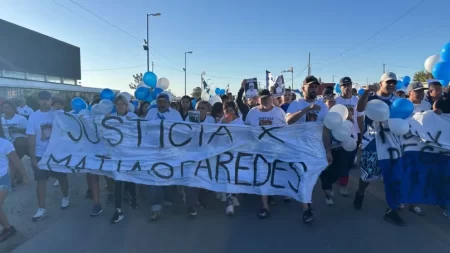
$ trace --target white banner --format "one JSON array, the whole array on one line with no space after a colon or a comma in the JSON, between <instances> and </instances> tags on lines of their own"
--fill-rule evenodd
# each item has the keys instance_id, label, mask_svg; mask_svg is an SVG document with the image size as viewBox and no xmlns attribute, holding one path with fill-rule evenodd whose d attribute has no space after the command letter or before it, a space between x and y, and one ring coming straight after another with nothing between
<instances>
[{"instance_id":1,"label":"white banner","mask_svg":"<svg viewBox=\"0 0 450 253\"><path fill-rule=\"evenodd\" d=\"M311 193L320 173L327 165L322 139L322 123L306 123L294 126L282 127L252 127L244 125L224 125L178 122L135 120L129 121L116 116L100 117L81 117L74 115L59 113L54 118L52 134L48 147L38 166L42 169L71 173L84 172L109 176L115 179L150 185L179 185L199 187L219 192L259 194L288 196L303 202L311 202Z\"/></svg>"}]
</instances>

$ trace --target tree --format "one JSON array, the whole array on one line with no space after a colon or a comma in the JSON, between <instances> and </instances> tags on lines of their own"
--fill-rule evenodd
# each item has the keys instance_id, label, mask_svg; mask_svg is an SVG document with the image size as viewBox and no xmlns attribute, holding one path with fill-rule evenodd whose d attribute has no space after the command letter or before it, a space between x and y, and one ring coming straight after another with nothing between
<instances>
[{"instance_id":1,"label":"tree","mask_svg":"<svg viewBox=\"0 0 450 253\"><path fill-rule=\"evenodd\" d=\"M422 71L415 72L413 77L413 81L416 81L425 82L429 79L434 79L433 75L432 74L425 71L426 70L420 70Z\"/></svg>"},{"instance_id":2,"label":"tree","mask_svg":"<svg viewBox=\"0 0 450 253\"><path fill-rule=\"evenodd\" d=\"M191 95L191 97L196 98L197 98L197 99L201 97L202 91L203 90L199 87L195 87L192 92Z\"/></svg>"},{"instance_id":3,"label":"tree","mask_svg":"<svg viewBox=\"0 0 450 253\"><path fill-rule=\"evenodd\" d=\"M129 86L130 89L136 89L139 84L143 79L143 75L142 73L138 73L134 75L133 74L134 82L135 83L130 83Z\"/></svg>"}]
</instances>

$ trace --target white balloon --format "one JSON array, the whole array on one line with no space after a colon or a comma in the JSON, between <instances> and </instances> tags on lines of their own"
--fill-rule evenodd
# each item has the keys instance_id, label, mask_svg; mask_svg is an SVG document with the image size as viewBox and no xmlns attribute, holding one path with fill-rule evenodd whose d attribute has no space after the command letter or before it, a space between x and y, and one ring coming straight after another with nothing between
<instances>
[{"instance_id":1,"label":"white balloon","mask_svg":"<svg viewBox=\"0 0 450 253\"><path fill-rule=\"evenodd\" d=\"M385 103L378 99L368 101L365 112L366 116L373 120L373 121L377 121L380 122L388 120L390 115L389 106Z\"/></svg>"},{"instance_id":2,"label":"white balloon","mask_svg":"<svg viewBox=\"0 0 450 253\"><path fill-rule=\"evenodd\" d=\"M93 116L104 115L106 114L103 111L103 110L99 104L94 104L96 105L93 105L91 109L91 113Z\"/></svg>"},{"instance_id":3,"label":"white balloon","mask_svg":"<svg viewBox=\"0 0 450 253\"><path fill-rule=\"evenodd\" d=\"M336 112L329 112L325 115L324 120L324 124L327 128L332 130L333 129L340 126L342 123L342 118L340 114Z\"/></svg>"},{"instance_id":4,"label":"white balloon","mask_svg":"<svg viewBox=\"0 0 450 253\"><path fill-rule=\"evenodd\" d=\"M130 112L134 112L135 111L135 107L134 104L130 103L128 105L128 111Z\"/></svg>"},{"instance_id":5,"label":"white balloon","mask_svg":"<svg viewBox=\"0 0 450 253\"><path fill-rule=\"evenodd\" d=\"M118 95L123 96L127 99L128 102L131 101L132 97L131 94L130 94L127 92L122 92Z\"/></svg>"},{"instance_id":6,"label":"white balloon","mask_svg":"<svg viewBox=\"0 0 450 253\"><path fill-rule=\"evenodd\" d=\"M147 84L146 86L145 84L142 80L138 85L137 88L143 87L148 88Z\"/></svg>"},{"instance_id":7,"label":"white balloon","mask_svg":"<svg viewBox=\"0 0 450 253\"><path fill-rule=\"evenodd\" d=\"M86 109L81 109L83 110L80 110L78 114L81 115L86 116L90 116L91 115L90 111Z\"/></svg>"},{"instance_id":8,"label":"white balloon","mask_svg":"<svg viewBox=\"0 0 450 253\"><path fill-rule=\"evenodd\" d=\"M204 101L209 101L210 97L210 94L206 92L203 92L201 95L201 100Z\"/></svg>"},{"instance_id":9,"label":"white balloon","mask_svg":"<svg viewBox=\"0 0 450 253\"><path fill-rule=\"evenodd\" d=\"M211 96L209 100L209 102L212 106L213 105L218 102L222 102L221 98L219 96L215 95L213 96Z\"/></svg>"},{"instance_id":10,"label":"white balloon","mask_svg":"<svg viewBox=\"0 0 450 253\"><path fill-rule=\"evenodd\" d=\"M351 121L347 120L346 120L344 121L343 121L342 125L350 129L350 132L353 128L353 123Z\"/></svg>"},{"instance_id":11,"label":"white balloon","mask_svg":"<svg viewBox=\"0 0 450 253\"><path fill-rule=\"evenodd\" d=\"M426 71L430 73L431 73L434 66L434 65L440 61L440 56L438 55L430 55L425 61L424 66Z\"/></svg>"},{"instance_id":12,"label":"white balloon","mask_svg":"<svg viewBox=\"0 0 450 253\"><path fill-rule=\"evenodd\" d=\"M329 111L330 112L336 112L340 114L342 118L342 120L346 120L348 116L348 111L347 107L341 104L337 104L333 106Z\"/></svg>"},{"instance_id":13,"label":"white balloon","mask_svg":"<svg viewBox=\"0 0 450 253\"><path fill-rule=\"evenodd\" d=\"M343 149L350 152L350 151L354 151L356 149L357 145L356 141L352 138L351 138L347 140L343 142L342 141L342 145Z\"/></svg>"},{"instance_id":14,"label":"white balloon","mask_svg":"<svg viewBox=\"0 0 450 253\"><path fill-rule=\"evenodd\" d=\"M158 87L164 90L166 90L170 85L170 81L166 78L163 77L161 78L157 81L157 86L155 87Z\"/></svg>"},{"instance_id":15,"label":"white balloon","mask_svg":"<svg viewBox=\"0 0 450 253\"><path fill-rule=\"evenodd\" d=\"M343 142L349 139L351 139L351 130L344 125L342 123L340 126L333 129L332 132L334 138L339 141Z\"/></svg>"},{"instance_id":16,"label":"white balloon","mask_svg":"<svg viewBox=\"0 0 450 253\"><path fill-rule=\"evenodd\" d=\"M389 120L388 118L388 123L390 131L395 135L397 135L399 136L407 134L409 131L409 125L407 121L399 118L390 118Z\"/></svg>"},{"instance_id":17,"label":"white balloon","mask_svg":"<svg viewBox=\"0 0 450 253\"><path fill-rule=\"evenodd\" d=\"M113 102L110 100L104 99L102 100L101 100L99 104L101 109L102 109L102 111L106 114L111 112L114 106Z\"/></svg>"}]
</instances>

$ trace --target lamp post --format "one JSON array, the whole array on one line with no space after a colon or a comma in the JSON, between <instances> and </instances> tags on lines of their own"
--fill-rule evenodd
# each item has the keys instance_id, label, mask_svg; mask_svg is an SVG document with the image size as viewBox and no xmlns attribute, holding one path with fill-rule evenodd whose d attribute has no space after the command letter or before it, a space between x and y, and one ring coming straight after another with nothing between
<instances>
[{"instance_id":1,"label":"lamp post","mask_svg":"<svg viewBox=\"0 0 450 253\"><path fill-rule=\"evenodd\" d=\"M152 14L147 14L147 36L145 41L144 39L144 44L143 46L145 51L147 51L147 73L150 69L149 68L149 17L152 16L161 16L161 13L156 13Z\"/></svg>"},{"instance_id":2,"label":"lamp post","mask_svg":"<svg viewBox=\"0 0 450 253\"><path fill-rule=\"evenodd\" d=\"M189 52L185 52L185 66L183 70L184 70L185 74L185 96L187 93L186 89L187 85L186 87L187 79L187 72L186 68L187 62L187 54L191 54L194 52L190 51L187 51Z\"/></svg>"},{"instance_id":3,"label":"lamp post","mask_svg":"<svg viewBox=\"0 0 450 253\"><path fill-rule=\"evenodd\" d=\"M283 71L281 72L283 73L290 72L291 74L291 78L292 76L291 81L292 85L291 89L293 89L294 88L293 83L294 79L293 81L293 67L290 67L289 70Z\"/></svg>"}]
</instances>

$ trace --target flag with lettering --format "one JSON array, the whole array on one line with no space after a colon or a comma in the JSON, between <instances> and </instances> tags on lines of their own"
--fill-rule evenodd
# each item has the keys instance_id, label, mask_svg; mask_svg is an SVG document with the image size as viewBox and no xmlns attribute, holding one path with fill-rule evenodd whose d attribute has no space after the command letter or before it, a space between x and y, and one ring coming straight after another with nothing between
<instances>
[{"instance_id":1,"label":"flag with lettering","mask_svg":"<svg viewBox=\"0 0 450 253\"><path fill-rule=\"evenodd\" d=\"M269 87L272 87L274 85L275 81L274 77L273 77L272 73L266 70L266 88L264 89L269 89Z\"/></svg>"}]
</instances>

